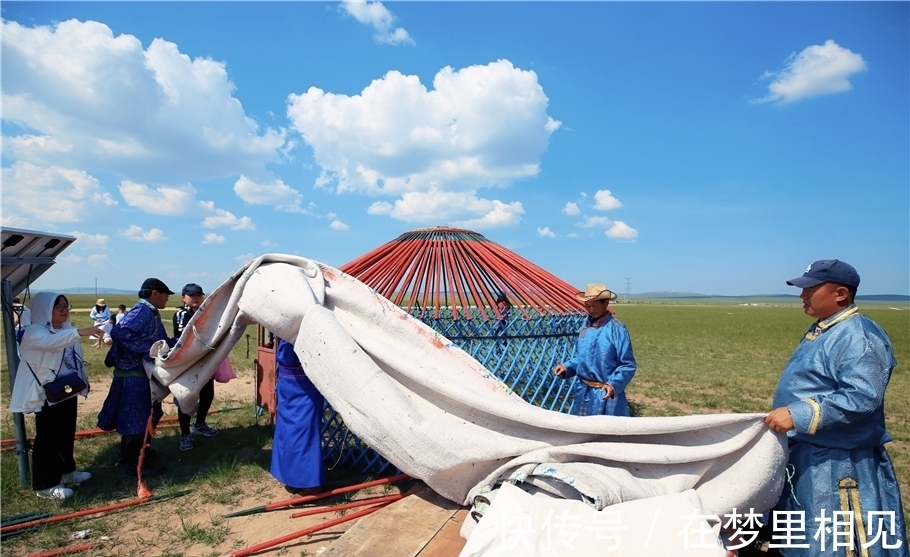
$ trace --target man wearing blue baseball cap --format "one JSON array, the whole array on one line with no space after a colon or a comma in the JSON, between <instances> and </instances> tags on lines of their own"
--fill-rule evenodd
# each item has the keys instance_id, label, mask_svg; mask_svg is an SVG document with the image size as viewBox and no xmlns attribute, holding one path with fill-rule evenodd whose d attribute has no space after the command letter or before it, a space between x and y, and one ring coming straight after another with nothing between
<instances>
[{"instance_id":1,"label":"man wearing blue baseball cap","mask_svg":"<svg viewBox=\"0 0 910 557\"><path fill-rule=\"evenodd\" d=\"M816 261L799 277L787 281L788 285L800 287L804 313L816 319L789 360L775 391L771 410L764 422L775 431L786 432L789 440L788 482L772 516L786 520L804 518L804 537L797 542L778 547L783 557L804 557L821 555L845 547L848 555L905 557L909 555L900 493L893 465L884 445L893 440L885 428L884 395L896 362L890 338L879 325L859 312L854 302L860 278L855 268L837 259ZM854 554L851 548L862 548Z\"/></svg>"},{"instance_id":2,"label":"man wearing blue baseball cap","mask_svg":"<svg viewBox=\"0 0 910 557\"><path fill-rule=\"evenodd\" d=\"M199 395L199 403L196 413L195 425L190 426L191 416L185 413L178 407L178 420L181 431L180 450L193 450L193 443L191 434L198 434L207 437L215 436L219 431L215 428L210 426L205 422L214 398L214 378L210 378L208 382L201 388ZM205 299L203 289L198 284L188 283L183 287L181 295L184 305L173 315L173 329L175 338L179 338L190 321Z\"/></svg>"}]
</instances>

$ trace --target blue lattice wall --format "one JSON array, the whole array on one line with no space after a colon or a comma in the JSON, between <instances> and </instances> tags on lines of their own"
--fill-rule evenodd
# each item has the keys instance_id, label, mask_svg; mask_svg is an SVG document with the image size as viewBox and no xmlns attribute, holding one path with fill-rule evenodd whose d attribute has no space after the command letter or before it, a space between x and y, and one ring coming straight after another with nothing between
<instances>
[{"instance_id":1,"label":"blue lattice wall","mask_svg":"<svg viewBox=\"0 0 910 557\"><path fill-rule=\"evenodd\" d=\"M554 366L569 359L573 353L575 339L585 317L580 314L540 316L533 314L530 320L519 314L517 307L511 309L512 318L506 321L484 320L477 316L472 319L465 319L462 314L454 321L445 309L434 319L432 315L421 315L415 310L412 314L450 340L484 365L527 402L547 409L564 412L570 407L572 389L575 379L568 381L557 378L551 371ZM323 425L323 446L324 462L331 468L337 466L369 473L380 474L395 468L347 429L338 413L326 403Z\"/></svg>"}]
</instances>

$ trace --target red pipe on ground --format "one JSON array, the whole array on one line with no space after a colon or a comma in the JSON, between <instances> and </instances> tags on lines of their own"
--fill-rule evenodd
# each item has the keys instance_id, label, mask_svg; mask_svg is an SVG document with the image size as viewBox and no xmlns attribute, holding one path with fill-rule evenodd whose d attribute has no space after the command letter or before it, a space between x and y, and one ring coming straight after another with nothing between
<instances>
[{"instance_id":1,"label":"red pipe on ground","mask_svg":"<svg viewBox=\"0 0 910 557\"><path fill-rule=\"evenodd\" d=\"M342 510L364 506L372 505L382 503L390 503L401 499L407 496L406 494L398 494L394 495L376 497L360 500L345 504L332 506L328 505L322 506L291 514L289 518L297 518Z\"/></svg>"},{"instance_id":2,"label":"red pipe on ground","mask_svg":"<svg viewBox=\"0 0 910 557\"><path fill-rule=\"evenodd\" d=\"M124 502L78 511L71 513L44 518L12 525L0 528L0 533L5 534L11 532L34 527L40 525L54 523L74 518L91 515L145 503L153 501L182 496L191 492L193 490L185 490L171 495L160 495Z\"/></svg>"},{"instance_id":3,"label":"red pipe on ground","mask_svg":"<svg viewBox=\"0 0 910 557\"><path fill-rule=\"evenodd\" d=\"M339 524L365 516L383 508L390 503L385 503L356 512L346 516L328 521L321 524L282 536L232 553L230 557L245 557L260 551L288 541L296 539L331 527Z\"/></svg>"},{"instance_id":4,"label":"red pipe on ground","mask_svg":"<svg viewBox=\"0 0 910 557\"><path fill-rule=\"evenodd\" d=\"M115 430L107 431L97 428L77 431L75 434L76 439L93 437L105 434L115 433ZM159 422L157 429L166 429L179 427L177 416L164 416ZM14 438L0 439L0 451L14 448L16 441ZM29 437L28 442L34 442L34 437ZM208 413L209 415L219 412L215 410Z\"/></svg>"},{"instance_id":5,"label":"red pipe on ground","mask_svg":"<svg viewBox=\"0 0 910 557\"><path fill-rule=\"evenodd\" d=\"M399 475L345 487L332 489L332 490L316 494L303 496L259 506L223 515L224 518L229 518L271 511L328 497L334 495L340 494L394 482L408 478L408 474L399 474Z\"/></svg>"}]
</instances>

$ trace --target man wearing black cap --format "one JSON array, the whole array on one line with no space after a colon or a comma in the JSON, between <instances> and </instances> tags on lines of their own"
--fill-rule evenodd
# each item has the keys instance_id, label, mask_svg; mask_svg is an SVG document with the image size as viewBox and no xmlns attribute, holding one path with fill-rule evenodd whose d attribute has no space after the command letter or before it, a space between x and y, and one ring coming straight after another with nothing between
<instances>
[{"instance_id":1,"label":"man wearing black cap","mask_svg":"<svg viewBox=\"0 0 910 557\"><path fill-rule=\"evenodd\" d=\"M135 477L137 473L139 455L144 443L149 415L153 415L153 425L157 425L163 413L159 402L152 406L149 379L144 369L145 364L154 364L148 351L155 342L163 339L172 345L174 341L168 337L160 315L160 310L165 308L172 291L158 278L149 278L144 281L138 295L138 302L111 331L112 345L105 359L105 365L114 368L113 381L98 418L98 427L106 431L116 430L121 436L120 463L126 473ZM153 454L147 454L142 472L145 477L163 473L163 468Z\"/></svg>"},{"instance_id":2,"label":"man wearing black cap","mask_svg":"<svg viewBox=\"0 0 910 557\"><path fill-rule=\"evenodd\" d=\"M816 319L789 360L775 391L771 410L764 422L775 431L786 432L789 440L788 482L772 516L786 521L803 519L804 529L798 542L778 547L784 557L821 555L852 538L848 553L851 547L862 548L856 555L905 557L909 555L900 493L892 463L884 445L893 440L885 427L883 398L896 362L890 338L880 326L859 312L853 301L861 279L853 267L840 260L821 260L810 265L802 276L790 280L786 284L802 288L800 296L806 314Z\"/></svg>"},{"instance_id":3,"label":"man wearing black cap","mask_svg":"<svg viewBox=\"0 0 910 557\"><path fill-rule=\"evenodd\" d=\"M218 433L217 429L206 424L206 417L214 398L214 378L211 378L201 389L199 395L199 404L196 414L196 421L191 431L190 424L191 415L186 414L178 407L178 418L181 430L181 437L180 450L191 450L193 446L191 432L208 437L212 437ZM173 318L173 330L175 338L179 338L192 317L205 299L202 287L194 283L189 283L182 288L182 298L184 306L176 312Z\"/></svg>"}]
</instances>

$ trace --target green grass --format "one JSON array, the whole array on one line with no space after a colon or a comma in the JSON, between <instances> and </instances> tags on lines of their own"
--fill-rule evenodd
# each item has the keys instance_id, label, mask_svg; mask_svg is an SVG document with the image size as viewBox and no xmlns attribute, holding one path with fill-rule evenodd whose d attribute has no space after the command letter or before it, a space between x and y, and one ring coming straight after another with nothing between
<instances>
[{"instance_id":1,"label":"green grass","mask_svg":"<svg viewBox=\"0 0 910 557\"><path fill-rule=\"evenodd\" d=\"M186 509L180 509L177 514L180 520L181 528L176 534L177 541L185 542L191 544L203 544L210 547L214 547L226 540L230 532L230 528L222 517L209 517L207 525L200 524L191 522L186 515L193 514ZM168 530L162 529L161 534L165 536L174 535Z\"/></svg>"},{"instance_id":2,"label":"green grass","mask_svg":"<svg viewBox=\"0 0 910 557\"><path fill-rule=\"evenodd\" d=\"M67 294L67 298L72 306L71 321L78 327L85 327L93 325L88 316L90 311L98 297L104 297L112 313L116 313L119 304L123 304L130 308L136 303L137 297L128 295L105 295ZM248 327L244 338L239 341L232 350L230 356L232 365L237 369L249 369L254 365L253 361L256 356L256 327ZM98 350L92 349L91 343L83 339L82 344L90 379L97 374L110 374L110 369L104 366L103 361L108 349ZM172 323L173 315L182 305L179 295L172 295L168 305L161 313L168 335L173 333ZM6 372L7 363L5 355L0 362L0 372ZM4 391L8 388L9 383L7 379L1 387Z\"/></svg>"},{"instance_id":3,"label":"green grass","mask_svg":"<svg viewBox=\"0 0 910 557\"><path fill-rule=\"evenodd\" d=\"M728 412L768 412L775 385L789 357L812 320L805 316L798 305L741 306L730 303L711 305L700 302L687 304L661 303L616 305L617 315L629 328L639 369L628 390L635 416L662 416ZM272 480L268 470L272 432L255 418L252 388L246 400L225 401L216 393L216 408L240 408L210 415L209 422L221 430L214 444L202 438L193 451L179 452L177 430L161 430L156 442L169 470L151 486L157 496L192 488L193 494L179 500L188 505L238 505L246 497L261 501ZM125 479L114 466L120 440L115 434L76 441L76 462L96 475L91 482L79 488L76 499L63 505L36 499L30 489L19 485L15 453L8 451L0 455L0 502L4 516L25 512L43 511L55 514L135 498L135 481ZM903 306L904 312L888 309L889 304L864 303L860 309L883 326L893 340L897 362L886 397L887 426L895 441L888 445L904 497L905 512L910 515L910 329L910 308ZM151 529L166 523L152 505L142 512L116 512L91 521L91 526L55 525L3 541L3 554L20 555L63 546L72 530L90 527L95 540L138 520ZM195 548L194 554L218 554L210 549L219 543L237 549L246 544L231 536L229 524L204 512L183 516L181 525L169 533L168 555L183 555L188 544ZM255 329L249 328L249 354L244 339L230 352L235 370L252 370L256 348ZM94 350L85 338L82 342L91 378L107 377L111 371L102 364L106 350ZM89 326L88 312L96 296L69 296L74 309L73 318L77 326ZM103 555L145 555L141 539L104 549ZM3 357L0 381L0 403L8 407L9 385ZM329 471L329 479L340 485L355 483L345 471ZM0 438L13 437L12 422L8 414L0 425ZM95 428L96 415L79 415L79 429ZM134 297L105 296L111 308L122 302L131 307ZM163 312L168 325L175 306ZM104 397L104 392L93 392L92 397ZM29 420L29 432L33 434L33 422Z\"/></svg>"},{"instance_id":4,"label":"green grass","mask_svg":"<svg viewBox=\"0 0 910 557\"><path fill-rule=\"evenodd\" d=\"M641 416L664 416L728 412L765 412L769 410L774 389L788 359L813 320L805 315L798 305L778 306L623 304L616 307L617 317L628 326L639 368L627 391L634 414ZM898 366L894 369L885 399L886 425L894 440L886 446L894 463L901 489L906 516L910 516L910 309L905 304L900 311L888 308L896 304L860 304L860 310L881 325L891 337Z\"/></svg>"},{"instance_id":5,"label":"green grass","mask_svg":"<svg viewBox=\"0 0 910 557\"><path fill-rule=\"evenodd\" d=\"M200 440L193 451L182 452L178 450L179 429L160 429L155 444L167 466L168 472L160 478L148 481L156 496L192 488L193 494L184 498L206 504L234 505L244 496L262 494L273 480L268 472L270 457L271 431L266 419L259 420L255 417L253 386L245 400L230 401L216 396L214 407L223 411L209 415L207 422L221 430L217 438ZM104 435L76 441L75 458L81 468L93 472L93 479L78 489L73 500L60 504L35 498L29 487L20 486L17 459L14 451L4 451L0 457L0 501L3 516L39 511L58 514L136 498L136 480L125 478L115 464L119 450L119 435ZM56 526L41 527L37 532L13 537L3 542L3 552L31 553L28 548L52 549L65 543L73 528L69 522ZM198 517L183 522L178 545L199 544L205 545L227 535L227 526L203 514L207 521L201 524ZM249 336L249 354L246 339L240 341L229 354L235 370L255 369L256 346L255 327L247 330ZM109 378L111 371L102 363L108 349L94 350L88 338L81 338L89 379ZM132 514L127 512L115 512L91 522L92 538L97 539L122 527ZM93 295L67 295L74 310L70 316L77 328L91 325L88 312L97 298ZM0 402L6 408L9 403L9 381L4 354L0 379ZM134 547L120 546L104 555L146 555L140 542ZM132 308L136 297L103 295L109 306L115 309L120 302ZM97 415L79 414L77 426L79 430L96 428ZM14 438L11 416L7 412L0 426L0 439ZM172 295L172 306L162 311L162 317L170 334L172 317L179 299ZM33 417L26 416L27 435L34 435ZM90 396L103 398L107 393L94 390ZM151 505L141 513L156 513ZM183 555L172 547L170 555Z\"/></svg>"}]
</instances>

